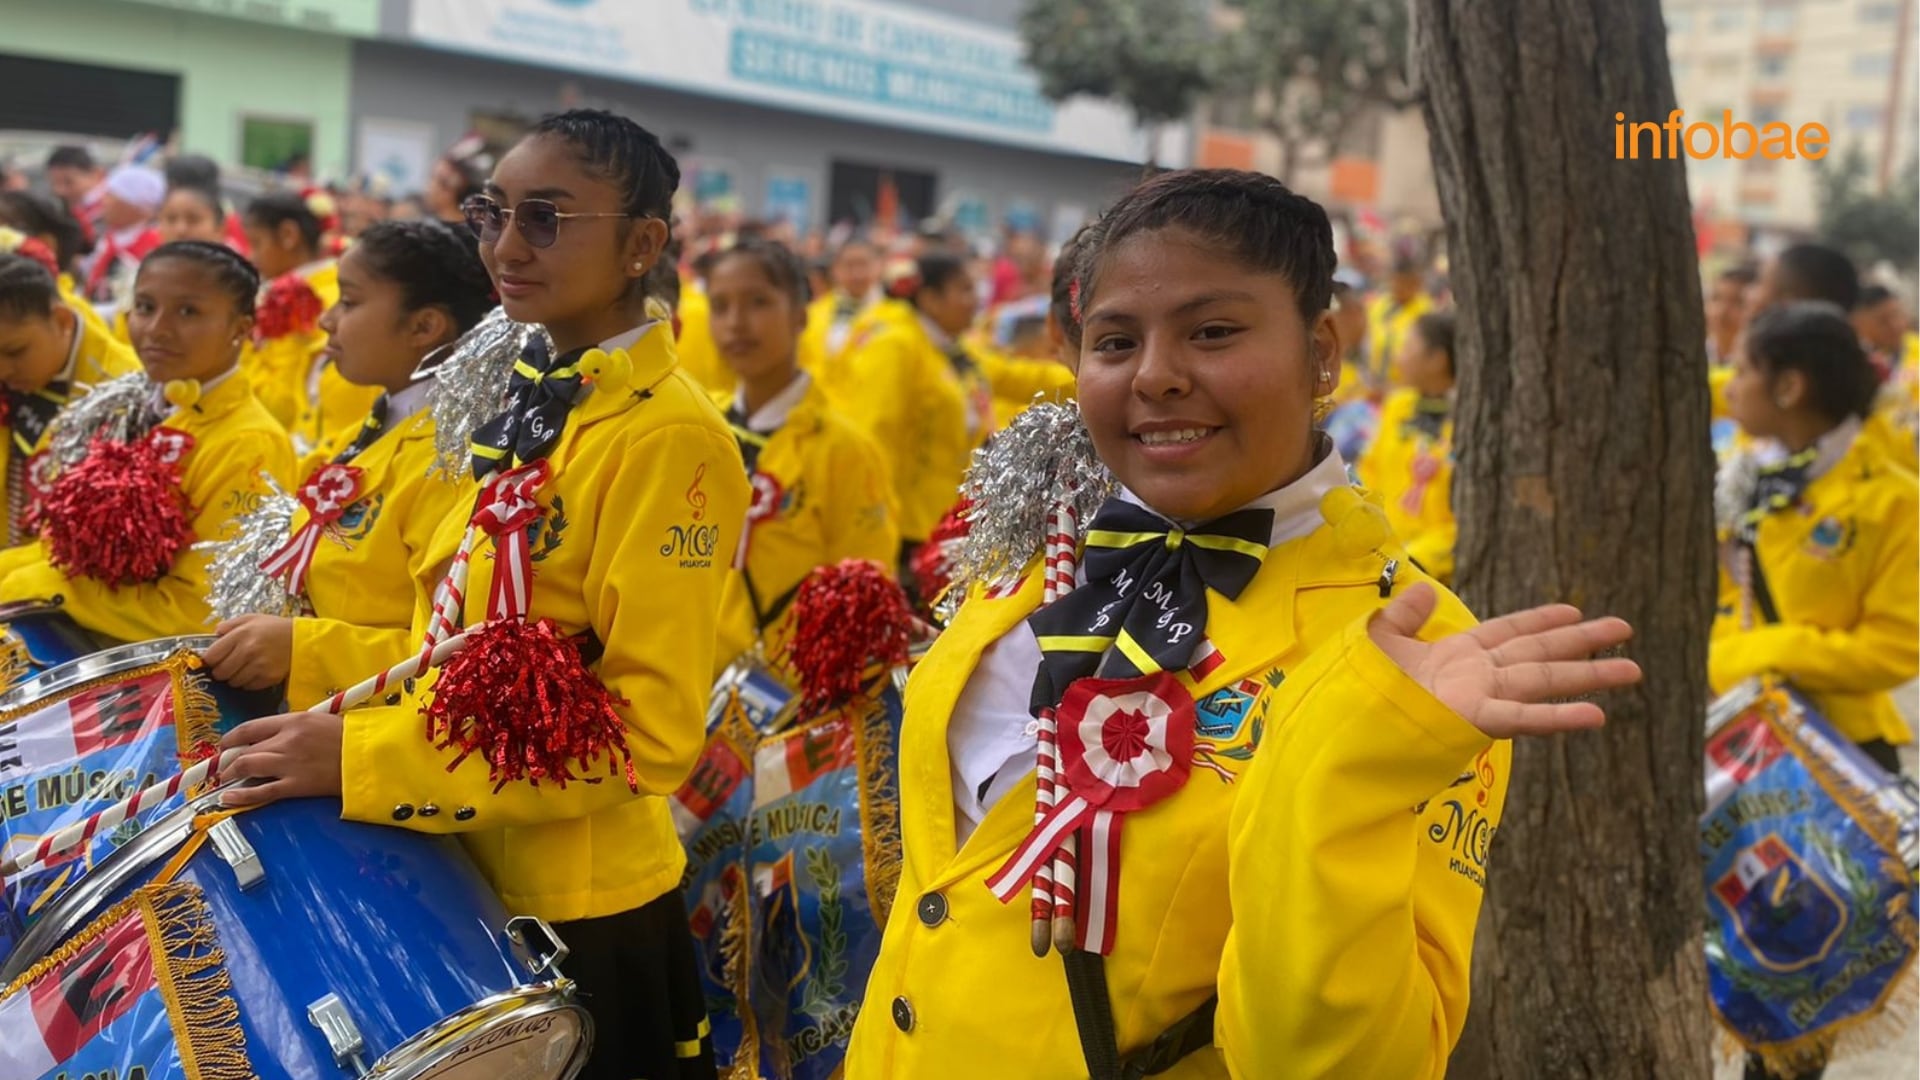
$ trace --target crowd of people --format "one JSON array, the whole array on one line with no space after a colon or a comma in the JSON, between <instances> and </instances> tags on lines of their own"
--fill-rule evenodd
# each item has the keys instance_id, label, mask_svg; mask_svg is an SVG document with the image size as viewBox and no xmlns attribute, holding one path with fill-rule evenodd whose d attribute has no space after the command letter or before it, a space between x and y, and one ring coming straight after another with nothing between
<instances>
[{"instance_id":1,"label":"crowd of people","mask_svg":"<svg viewBox=\"0 0 1920 1080\"><path fill-rule=\"evenodd\" d=\"M588 1077L715 1075L715 1051L680 879L686 860L669 803L703 750L715 680L748 656L790 681L791 604L816 569L863 559L899 581L937 637L908 682L897 773L903 868L844 1064L855 1078L1002 1072L1107 1076L1157 1053L1168 1075L1438 1076L1461 1029L1486 850L1503 808L1511 739L1596 726L1600 707L1573 698L1635 682L1626 624L1554 605L1480 623L1450 594L1456 323L1409 252L1371 283L1340 269L1325 210L1259 173L1179 170L1146 179L1056 251L1022 235L987 257L942 229L839 229L808 242L776 222L676 220L677 161L627 117L579 109L544 119L495 162L449 154L415 211L366 192L276 191L231 208L204 158L102 169L75 147L47 160L48 193L0 193L0 375L9 405L0 601L55 598L85 628L122 642L203 633L214 619L209 542L281 491L301 504L267 570L292 605L219 620L204 659L214 677L307 706L461 632L468 649L431 678L346 713L285 712L228 731L232 809L297 797L336 798L346 819L456 835L508 908L552 922L597 1031ZM1715 415L1731 421L1722 533L1726 578L1710 656L1717 689L1762 672L1788 676L1878 762L1911 737L1887 693L1916 674L1915 340L1900 301L1825 248L1802 245L1707 288ZM1035 548L1019 574L947 606L940 554L983 510L957 501L963 479L1027 409L1071 401L1113 494L1086 523L1059 597ZM1063 972L1032 953L1028 910L984 883L1048 841L1036 718L1057 713L1074 795L1106 808L1088 837L1083 891L1105 899ZM464 415L436 398L443 362L501 317L541 332ZM537 656L549 686L536 701L503 692L499 672Z\"/></svg>"}]
</instances>

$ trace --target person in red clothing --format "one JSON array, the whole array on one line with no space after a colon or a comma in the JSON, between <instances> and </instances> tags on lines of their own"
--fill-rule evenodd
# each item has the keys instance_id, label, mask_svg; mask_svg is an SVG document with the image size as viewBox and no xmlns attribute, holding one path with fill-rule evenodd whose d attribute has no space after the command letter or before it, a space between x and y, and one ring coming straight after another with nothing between
<instances>
[{"instance_id":1,"label":"person in red clothing","mask_svg":"<svg viewBox=\"0 0 1920 1080\"><path fill-rule=\"evenodd\" d=\"M97 305L112 305L131 279L141 260L162 243L153 220L166 195L166 181L160 172L143 166L127 165L116 168L107 178L99 219L103 235L88 270L84 295Z\"/></svg>"}]
</instances>

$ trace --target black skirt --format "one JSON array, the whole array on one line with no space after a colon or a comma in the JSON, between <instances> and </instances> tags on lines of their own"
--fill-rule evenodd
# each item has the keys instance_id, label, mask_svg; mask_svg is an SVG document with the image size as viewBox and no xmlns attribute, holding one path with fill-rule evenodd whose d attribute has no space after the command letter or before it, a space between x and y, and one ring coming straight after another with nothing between
<instances>
[{"instance_id":1,"label":"black skirt","mask_svg":"<svg viewBox=\"0 0 1920 1080\"><path fill-rule=\"evenodd\" d=\"M637 909L608 916L558 923L553 928L571 952L561 971L577 983L581 1003L592 1016L595 1031L593 1051L580 1080L713 1080L716 1076L710 1030L697 967L695 948L682 898L676 889Z\"/></svg>"}]
</instances>

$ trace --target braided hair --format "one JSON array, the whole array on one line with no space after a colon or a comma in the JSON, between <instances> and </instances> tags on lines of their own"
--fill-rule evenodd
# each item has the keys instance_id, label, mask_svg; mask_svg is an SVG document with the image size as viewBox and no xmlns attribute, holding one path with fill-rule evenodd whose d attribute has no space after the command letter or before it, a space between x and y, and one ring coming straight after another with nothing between
<instances>
[{"instance_id":1,"label":"braided hair","mask_svg":"<svg viewBox=\"0 0 1920 1080\"><path fill-rule=\"evenodd\" d=\"M57 280L42 262L29 256L15 253L0 253L0 318L28 319L48 316L59 301Z\"/></svg>"},{"instance_id":2,"label":"braided hair","mask_svg":"<svg viewBox=\"0 0 1920 1080\"><path fill-rule=\"evenodd\" d=\"M456 335L466 333L494 307L491 281L470 234L463 235L446 224L433 220L383 221L368 228L351 248L359 261L375 275L400 287L403 308L409 312L431 307L444 308L453 321Z\"/></svg>"},{"instance_id":3,"label":"braided hair","mask_svg":"<svg viewBox=\"0 0 1920 1080\"><path fill-rule=\"evenodd\" d=\"M164 260L182 260L196 263L211 272L220 286L228 292L238 313L250 317L255 314L257 296L261 285L260 275L251 262L223 244L194 240L182 240L168 243L156 248L141 264L142 268Z\"/></svg>"},{"instance_id":4,"label":"braided hair","mask_svg":"<svg viewBox=\"0 0 1920 1080\"><path fill-rule=\"evenodd\" d=\"M264 194L251 201L245 210L244 219L248 224L272 232L288 221L294 223L298 229L303 245L311 251L318 251L324 230L322 222L303 196L293 191L277 191Z\"/></svg>"},{"instance_id":5,"label":"braided hair","mask_svg":"<svg viewBox=\"0 0 1920 1080\"><path fill-rule=\"evenodd\" d=\"M1284 276L1294 288L1300 313L1310 323L1329 307L1336 259L1331 225L1324 209L1317 203L1292 191L1278 180L1261 173L1227 169L1198 169L1166 172L1145 181L1116 202L1083 237L1079 271L1082 311L1088 304L1106 255L1136 234L1167 228L1184 228L1250 268Z\"/></svg>"},{"instance_id":6,"label":"braided hair","mask_svg":"<svg viewBox=\"0 0 1920 1080\"><path fill-rule=\"evenodd\" d=\"M680 182L680 170L676 158L664 148L658 137L628 117L598 109L576 109L546 116L533 127L528 136L552 136L563 140L571 146L580 162L625 192L624 210L635 216L660 218L671 226L671 204Z\"/></svg>"}]
</instances>

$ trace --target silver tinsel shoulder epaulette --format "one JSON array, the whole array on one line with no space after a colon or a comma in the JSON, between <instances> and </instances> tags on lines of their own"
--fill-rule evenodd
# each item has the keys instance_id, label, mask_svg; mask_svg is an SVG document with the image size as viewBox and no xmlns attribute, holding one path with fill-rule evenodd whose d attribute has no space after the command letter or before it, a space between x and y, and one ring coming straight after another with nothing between
<instances>
[{"instance_id":1,"label":"silver tinsel shoulder epaulette","mask_svg":"<svg viewBox=\"0 0 1920 1080\"><path fill-rule=\"evenodd\" d=\"M143 373L133 373L97 384L62 408L50 426L48 461L58 468L70 467L83 459L92 440L103 435L114 441L131 441L145 434L163 419L172 408L159 400L158 385Z\"/></svg>"},{"instance_id":2,"label":"silver tinsel shoulder epaulette","mask_svg":"<svg viewBox=\"0 0 1920 1080\"><path fill-rule=\"evenodd\" d=\"M513 364L534 336L546 337L546 329L536 324L522 324L509 319L502 308L495 308L456 343L450 354L434 368L434 386L429 393L429 407L435 424L436 466L450 482L466 476L470 468L470 441L473 431L501 412Z\"/></svg>"},{"instance_id":3,"label":"silver tinsel shoulder epaulette","mask_svg":"<svg viewBox=\"0 0 1920 1080\"><path fill-rule=\"evenodd\" d=\"M296 497L283 492L271 476L265 476L268 493L255 508L235 518L227 537L195 544L196 549L210 551L208 603L215 623L246 614L263 614L286 617L302 614L306 605L303 598L290 595L283 580L264 571L260 565L289 540L294 516L300 505Z\"/></svg>"},{"instance_id":4,"label":"silver tinsel shoulder epaulette","mask_svg":"<svg viewBox=\"0 0 1920 1080\"><path fill-rule=\"evenodd\" d=\"M975 451L961 491L968 503L966 532L955 554L950 597L960 598L971 588L1012 580L1044 546L1051 507L1062 503L1074 509L1082 533L1095 511L1116 491L1116 481L1097 456L1076 404L1035 403L1018 415L984 447Z\"/></svg>"}]
</instances>

